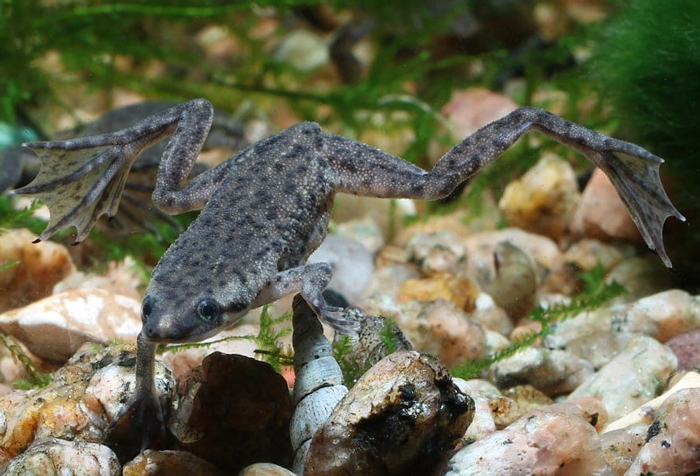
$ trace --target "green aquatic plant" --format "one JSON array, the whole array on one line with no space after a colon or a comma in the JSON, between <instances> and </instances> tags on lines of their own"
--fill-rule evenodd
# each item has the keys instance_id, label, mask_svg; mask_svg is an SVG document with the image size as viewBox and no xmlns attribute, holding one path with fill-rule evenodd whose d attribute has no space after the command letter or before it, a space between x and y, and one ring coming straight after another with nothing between
<instances>
[{"instance_id":1,"label":"green aquatic plant","mask_svg":"<svg viewBox=\"0 0 700 476\"><path fill-rule=\"evenodd\" d=\"M36 364L23 350L13 338L0 332L0 345L8 350L10 354L16 362L22 366L28 377L27 379L19 379L12 383L17 388L26 389L46 386L52 382L53 378L51 374L41 371Z\"/></svg>"},{"instance_id":2,"label":"green aquatic plant","mask_svg":"<svg viewBox=\"0 0 700 476\"><path fill-rule=\"evenodd\" d=\"M615 281L608 283L603 279L604 275L603 267L599 264L595 269L590 272L581 274L581 278L584 284L584 291L574 296L568 304L558 303L547 307L539 306L530 313L528 319L541 323L541 330L529 334L513 342L507 347L484 358L466 362L453 368L452 372L455 377L466 379L477 378L492 365L515 354L520 351L532 346L538 341L551 333L555 325L582 313L592 311L599 308L612 299L627 292L623 286Z\"/></svg>"},{"instance_id":3,"label":"green aquatic plant","mask_svg":"<svg viewBox=\"0 0 700 476\"><path fill-rule=\"evenodd\" d=\"M361 365L359 361L350 357L352 350L352 346L349 336L343 335L334 340L332 347L333 356L340 367L343 375L344 383L347 388L352 388L357 381L370 367Z\"/></svg>"}]
</instances>

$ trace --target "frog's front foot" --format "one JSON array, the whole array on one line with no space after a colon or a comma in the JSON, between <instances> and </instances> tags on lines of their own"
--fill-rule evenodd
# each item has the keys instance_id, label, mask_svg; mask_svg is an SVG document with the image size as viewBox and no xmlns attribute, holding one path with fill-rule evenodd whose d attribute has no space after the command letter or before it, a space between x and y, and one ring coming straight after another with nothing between
<instances>
[{"instance_id":1,"label":"frog's front foot","mask_svg":"<svg viewBox=\"0 0 700 476\"><path fill-rule=\"evenodd\" d=\"M165 424L163 411L158 398L155 393L150 391L142 393L137 391L114 417L107 428L107 443L122 458L130 458L150 447L152 443L163 437L165 433Z\"/></svg>"}]
</instances>

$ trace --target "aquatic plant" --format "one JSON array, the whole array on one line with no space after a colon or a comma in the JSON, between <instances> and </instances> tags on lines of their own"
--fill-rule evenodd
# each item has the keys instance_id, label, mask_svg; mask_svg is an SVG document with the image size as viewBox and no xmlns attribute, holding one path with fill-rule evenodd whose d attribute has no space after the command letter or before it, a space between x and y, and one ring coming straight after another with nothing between
<instances>
[{"instance_id":1,"label":"aquatic plant","mask_svg":"<svg viewBox=\"0 0 700 476\"><path fill-rule=\"evenodd\" d=\"M541 330L527 335L513 342L507 347L484 358L463 363L451 369L454 376L465 379L477 378L492 365L506 358L513 356L518 352L534 345L538 341L552 332L554 325L585 312L589 312L599 308L610 300L627 292L623 286L615 281L608 283L603 279L604 275L603 267L599 264L595 269L590 272L581 273L581 279L584 284L584 291L574 296L568 304L558 303L546 307L538 306L526 317L541 324Z\"/></svg>"}]
</instances>

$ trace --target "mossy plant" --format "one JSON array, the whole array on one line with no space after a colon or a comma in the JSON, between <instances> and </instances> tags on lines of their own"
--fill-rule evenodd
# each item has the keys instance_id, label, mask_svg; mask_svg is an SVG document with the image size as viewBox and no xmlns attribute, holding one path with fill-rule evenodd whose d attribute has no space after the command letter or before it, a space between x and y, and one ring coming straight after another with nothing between
<instances>
[{"instance_id":1,"label":"mossy plant","mask_svg":"<svg viewBox=\"0 0 700 476\"><path fill-rule=\"evenodd\" d=\"M697 146L697 132L700 127L700 41L700 2L693 0L672 0L661 2L653 0L618 1L619 11L611 17L600 34L587 69L590 77L599 88L604 98L615 107L613 114L620 120L620 133L642 143L658 155L668 159L663 172L676 176L681 184L673 189L676 204L683 208L691 206L697 209L700 202L700 190L697 186L700 180L700 150Z\"/></svg>"}]
</instances>

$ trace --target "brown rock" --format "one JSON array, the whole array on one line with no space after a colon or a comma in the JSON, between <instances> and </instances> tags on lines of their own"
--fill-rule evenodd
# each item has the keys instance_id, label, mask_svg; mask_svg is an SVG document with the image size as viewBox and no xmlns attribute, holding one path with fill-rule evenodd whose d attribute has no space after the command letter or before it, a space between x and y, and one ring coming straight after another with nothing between
<instances>
[{"instance_id":1,"label":"brown rock","mask_svg":"<svg viewBox=\"0 0 700 476\"><path fill-rule=\"evenodd\" d=\"M32 243L36 237L31 231L23 229L9 229L0 234L0 267L6 267L0 274L0 311L20 307L47 296L51 294L54 285L74 271L75 267L68 252L64 246L51 242ZM11 265L16 261L18 265Z\"/></svg>"},{"instance_id":2,"label":"brown rock","mask_svg":"<svg viewBox=\"0 0 700 476\"><path fill-rule=\"evenodd\" d=\"M182 451L161 451L147 450L140 454L133 460L124 465L123 470L123 476L224 476L225 473L218 471L214 465L195 456L190 453Z\"/></svg>"},{"instance_id":3,"label":"brown rock","mask_svg":"<svg viewBox=\"0 0 700 476\"><path fill-rule=\"evenodd\" d=\"M608 432L601 435L601 446L605 459L607 460L616 476L621 476L628 470L646 441L649 425L643 423L632 425L628 427Z\"/></svg>"},{"instance_id":4,"label":"brown rock","mask_svg":"<svg viewBox=\"0 0 700 476\"><path fill-rule=\"evenodd\" d=\"M449 371L435 358L412 351L400 351L386 357L366 373L336 407L328 421L314 436L306 461L305 476L358 475L368 476L405 474L408 469L417 475L431 466L444 450L450 449L464 433L473 417L474 403L471 398L461 393L452 381Z\"/></svg>"},{"instance_id":5,"label":"brown rock","mask_svg":"<svg viewBox=\"0 0 700 476\"><path fill-rule=\"evenodd\" d=\"M175 415L170 420L169 427L183 448L197 456L213 463L222 470L234 473L255 462L264 461L287 465L291 463L292 452L289 434L289 424L292 412L292 403L285 380L267 364L253 359L237 355L226 355L217 352L206 357L201 366L193 371L188 381L186 392Z\"/></svg>"}]
</instances>

